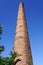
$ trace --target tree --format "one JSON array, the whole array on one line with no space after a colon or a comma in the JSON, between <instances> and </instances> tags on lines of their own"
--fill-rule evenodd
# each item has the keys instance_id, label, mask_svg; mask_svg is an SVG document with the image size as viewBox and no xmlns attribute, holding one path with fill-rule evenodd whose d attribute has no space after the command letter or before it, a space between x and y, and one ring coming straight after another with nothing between
<instances>
[{"instance_id":1,"label":"tree","mask_svg":"<svg viewBox=\"0 0 43 65\"><path fill-rule=\"evenodd\" d=\"M0 65L3 65L3 58L4 57L0 56ZM4 46L0 46L0 55L4 50Z\"/></svg>"},{"instance_id":2,"label":"tree","mask_svg":"<svg viewBox=\"0 0 43 65\"><path fill-rule=\"evenodd\" d=\"M15 52L11 52L10 56L7 61L7 64L10 65L16 65L17 61L18 62L22 60L18 59L15 61L15 59L18 55L17 52L13 51Z\"/></svg>"},{"instance_id":3,"label":"tree","mask_svg":"<svg viewBox=\"0 0 43 65\"><path fill-rule=\"evenodd\" d=\"M11 52L10 55L10 57L4 57L0 56L0 65L16 65L17 61L18 62L22 60L18 59L15 61L15 59L18 55L17 52L13 51L15 52ZM4 46L0 46L0 54L5 50ZM0 37L2 34L2 25L0 23ZM0 39L1 41L1 36Z\"/></svg>"},{"instance_id":4,"label":"tree","mask_svg":"<svg viewBox=\"0 0 43 65\"><path fill-rule=\"evenodd\" d=\"M0 23L0 37L2 34L2 25ZM0 39L1 41L1 36Z\"/></svg>"},{"instance_id":5,"label":"tree","mask_svg":"<svg viewBox=\"0 0 43 65\"><path fill-rule=\"evenodd\" d=\"M4 50L4 46L0 46L0 55Z\"/></svg>"},{"instance_id":6,"label":"tree","mask_svg":"<svg viewBox=\"0 0 43 65\"><path fill-rule=\"evenodd\" d=\"M15 52L11 52L10 55L10 57L4 57L0 56L0 65L16 65L17 61L18 62L22 60L18 59L15 61L15 59L18 55L17 52L13 51ZM4 50L4 46L0 46L0 52L1 54Z\"/></svg>"}]
</instances>

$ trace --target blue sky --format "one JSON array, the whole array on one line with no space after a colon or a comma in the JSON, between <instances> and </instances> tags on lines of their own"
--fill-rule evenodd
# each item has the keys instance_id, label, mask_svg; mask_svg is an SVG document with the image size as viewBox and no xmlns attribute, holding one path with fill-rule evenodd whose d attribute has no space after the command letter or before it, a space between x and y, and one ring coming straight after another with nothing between
<instances>
[{"instance_id":1,"label":"blue sky","mask_svg":"<svg viewBox=\"0 0 43 65\"><path fill-rule=\"evenodd\" d=\"M13 47L14 41L14 35L16 27L16 23L18 10L18 3L20 2L24 2L25 10L26 17L28 29L30 41L32 53L33 59L33 64L36 65L43 65L43 0L0 0L0 24L4 25L3 26L3 29L2 40L0 40L0 45L4 45L5 46L5 50L2 55L5 56L9 56L9 54Z\"/></svg>"}]
</instances>

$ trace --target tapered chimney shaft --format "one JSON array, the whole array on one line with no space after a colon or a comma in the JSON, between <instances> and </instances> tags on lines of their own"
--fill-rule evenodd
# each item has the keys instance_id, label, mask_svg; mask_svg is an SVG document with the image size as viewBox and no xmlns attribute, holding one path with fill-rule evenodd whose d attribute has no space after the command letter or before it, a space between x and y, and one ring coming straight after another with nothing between
<instances>
[{"instance_id":1,"label":"tapered chimney shaft","mask_svg":"<svg viewBox=\"0 0 43 65\"><path fill-rule=\"evenodd\" d=\"M24 9L24 4L21 2L19 5L18 14L17 19L16 30L14 43L14 51L15 51L20 55L15 59L20 59L22 61L18 61L16 65L33 65L32 60L32 56L31 52L30 43L28 35L27 27L25 14Z\"/></svg>"}]
</instances>

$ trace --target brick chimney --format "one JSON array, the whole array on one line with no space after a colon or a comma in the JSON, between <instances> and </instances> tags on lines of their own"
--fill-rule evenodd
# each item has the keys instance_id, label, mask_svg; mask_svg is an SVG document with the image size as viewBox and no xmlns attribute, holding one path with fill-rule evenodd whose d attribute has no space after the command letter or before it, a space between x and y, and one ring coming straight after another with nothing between
<instances>
[{"instance_id":1,"label":"brick chimney","mask_svg":"<svg viewBox=\"0 0 43 65\"><path fill-rule=\"evenodd\" d=\"M30 41L29 40L27 27L25 14L24 9L24 5L21 1L19 4L19 6L18 13L16 26L16 30L14 42L14 51L15 51L20 55L15 59L20 59L22 61L17 62L17 64L15 65L33 65L32 61L32 57L30 45Z\"/></svg>"}]
</instances>

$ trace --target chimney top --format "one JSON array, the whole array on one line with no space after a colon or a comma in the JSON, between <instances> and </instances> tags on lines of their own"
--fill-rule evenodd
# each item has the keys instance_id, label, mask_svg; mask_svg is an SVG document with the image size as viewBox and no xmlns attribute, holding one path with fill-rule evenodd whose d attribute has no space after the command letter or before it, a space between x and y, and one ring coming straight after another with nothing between
<instances>
[{"instance_id":1,"label":"chimney top","mask_svg":"<svg viewBox=\"0 0 43 65\"><path fill-rule=\"evenodd\" d=\"M20 4L23 5L25 4L23 2L19 2L19 6Z\"/></svg>"}]
</instances>

